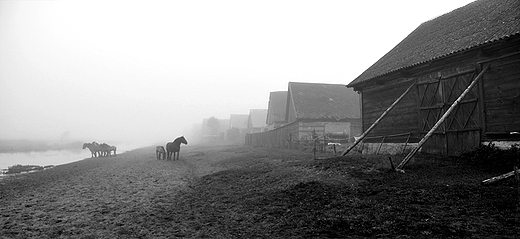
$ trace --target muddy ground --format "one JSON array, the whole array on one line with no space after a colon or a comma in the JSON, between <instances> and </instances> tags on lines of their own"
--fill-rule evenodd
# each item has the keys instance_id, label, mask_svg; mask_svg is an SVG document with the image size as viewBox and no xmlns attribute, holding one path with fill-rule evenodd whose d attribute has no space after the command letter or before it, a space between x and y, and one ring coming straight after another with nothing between
<instances>
[{"instance_id":1,"label":"muddy ground","mask_svg":"<svg viewBox=\"0 0 520 239\"><path fill-rule=\"evenodd\" d=\"M497 175L454 158L420 156L407 165L405 174L390 172L388 156L353 156L314 161L311 153L305 151L257 148L242 146L188 146L182 148L180 161L156 160L153 147L138 149L114 157L88 159L38 172L8 177L0 180L0 238L362 238L366 237L397 238L520 238L520 212L517 208L517 193L515 181L510 180L491 186L481 186L479 181ZM394 163L399 163L399 158L394 156Z\"/></svg>"}]
</instances>

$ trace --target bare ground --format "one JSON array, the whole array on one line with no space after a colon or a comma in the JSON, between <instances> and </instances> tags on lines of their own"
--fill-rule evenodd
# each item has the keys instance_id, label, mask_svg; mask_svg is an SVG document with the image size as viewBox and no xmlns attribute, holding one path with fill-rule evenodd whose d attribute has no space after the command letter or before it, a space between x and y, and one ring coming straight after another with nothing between
<instances>
[{"instance_id":1,"label":"bare ground","mask_svg":"<svg viewBox=\"0 0 520 239\"><path fill-rule=\"evenodd\" d=\"M0 181L0 238L356 238L371 237L404 238L519 238L520 213L517 209L517 191L512 180L488 187L479 186L480 181L497 174L484 172L453 159L419 157L410 163L405 175L389 171L387 157L364 157L357 155L326 160L312 160L312 153L293 150L267 149L238 146L190 146L181 148L181 161L156 160L153 147L136 150L115 157L88 159L39 172L6 178Z\"/></svg>"}]
</instances>

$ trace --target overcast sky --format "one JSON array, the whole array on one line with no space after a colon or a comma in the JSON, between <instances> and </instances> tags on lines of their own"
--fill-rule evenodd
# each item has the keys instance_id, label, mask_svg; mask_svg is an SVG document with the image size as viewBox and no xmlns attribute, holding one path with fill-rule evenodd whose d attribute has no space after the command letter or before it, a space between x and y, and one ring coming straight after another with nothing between
<instances>
[{"instance_id":1,"label":"overcast sky","mask_svg":"<svg viewBox=\"0 0 520 239\"><path fill-rule=\"evenodd\" d=\"M248 114L250 109L267 108L269 92L287 90L288 81L320 83L347 84L380 58L423 22L465 5L472 0L348 1L192 1L10 1L0 0L0 139L59 139L67 131L72 139L106 142L113 140L138 141L144 144L170 140L191 130L194 123L201 123L204 117L229 118L229 114Z\"/></svg>"}]
</instances>

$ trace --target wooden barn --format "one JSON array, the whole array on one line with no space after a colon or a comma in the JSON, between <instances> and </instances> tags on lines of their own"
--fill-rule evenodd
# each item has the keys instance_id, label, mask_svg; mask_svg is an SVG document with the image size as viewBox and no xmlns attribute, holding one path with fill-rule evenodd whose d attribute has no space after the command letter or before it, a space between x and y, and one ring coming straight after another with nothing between
<instances>
[{"instance_id":1,"label":"wooden barn","mask_svg":"<svg viewBox=\"0 0 520 239\"><path fill-rule=\"evenodd\" d=\"M281 93L287 95L285 100L278 99L273 101L273 94L271 94L270 102L268 111L273 113L276 112L283 112L283 121L286 123L264 132L247 134L245 140L247 145L266 147L291 148L304 148L316 142L323 145L327 142L336 141L344 142L349 141L356 135L361 134L361 123L359 105L359 95L354 91L340 84L305 83L293 82L289 82L288 87L288 91ZM267 122L275 122L277 118L282 123L280 116L269 118L274 115L268 114ZM281 110L279 103L285 103ZM317 142L318 137L321 141Z\"/></svg>"},{"instance_id":2,"label":"wooden barn","mask_svg":"<svg viewBox=\"0 0 520 239\"><path fill-rule=\"evenodd\" d=\"M337 136L345 139L349 139L361 132L360 123L359 95L351 89L347 89L345 85L335 84L305 83L293 82L289 82L285 115L285 120L294 125L295 129L292 133L292 137L301 140L309 140L313 138L313 134L324 135L331 137Z\"/></svg>"},{"instance_id":3,"label":"wooden barn","mask_svg":"<svg viewBox=\"0 0 520 239\"><path fill-rule=\"evenodd\" d=\"M287 91L277 91L273 92L270 92L267 117L267 125L268 131L279 127L286 123L285 116L286 105L287 99Z\"/></svg>"},{"instance_id":4,"label":"wooden barn","mask_svg":"<svg viewBox=\"0 0 520 239\"><path fill-rule=\"evenodd\" d=\"M267 126L266 121L268 109L250 109L250 113L248 119L248 133L254 133L263 132L267 130Z\"/></svg>"},{"instance_id":5,"label":"wooden barn","mask_svg":"<svg viewBox=\"0 0 520 239\"><path fill-rule=\"evenodd\" d=\"M453 155L474 148L487 141L520 141L520 0L479 0L423 23L392 49L348 85L361 94L362 127L364 132L371 128L364 142L380 143L382 137L390 136L385 141L402 143L406 140L422 145L422 152L449 154ZM405 134L406 137L392 137Z\"/></svg>"}]
</instances>

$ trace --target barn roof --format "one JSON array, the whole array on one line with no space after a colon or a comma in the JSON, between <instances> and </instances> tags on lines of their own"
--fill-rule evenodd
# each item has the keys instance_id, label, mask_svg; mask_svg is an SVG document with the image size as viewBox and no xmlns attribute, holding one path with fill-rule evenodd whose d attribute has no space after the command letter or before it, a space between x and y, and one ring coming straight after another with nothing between
<instances>
[{"instance_id":1,"label":"barn roof","mask_svg":"<svg viewBox=\"0 0 520 239\"><path fill-rule=\"evenodd\" d=\"M390 51L350 83L347 85L350 87L365 81L406 68L428 62L499 40L520 34L520 0L478 0L460 8L454 10L429 21L423 23Z\"/></svg>"},{"instance_id":2,"label":"barn roof","mask_svg":"<svg viewBox=\"0 0 520 239\"><path fill-rule=\"evenodd\" d=\"M267 110L268 109L250 109L249 120L249 121L248 125L254 128L260 127L264 127L266 126Z\"/></svg>"},{"instance_id":3,"label":"barn roof","mask_svg":"<svg viewBox=\"0 0 520 239\"><path fill-rule=\"evenodd\" d=\"M300 82L289 82L289 96L293 102L297 120L298 119L334 119L339 120L349 118L360 118L359 95L353 90L348 88L344 85L338 84L298 83Z\"/></svg>"},{"instance_id":4,"label":"barn roof","mask_svg":"<svg viewBox=\"0 0 520 239\"><path fill-rule=\"evenodd\" d=\"M270 92L268 111L267 120L267 124L272 124L276 122L281 122L285 121L285 116L287 97L287 91L278 91L274 92Z\"/></svg>"}]
</instances>

